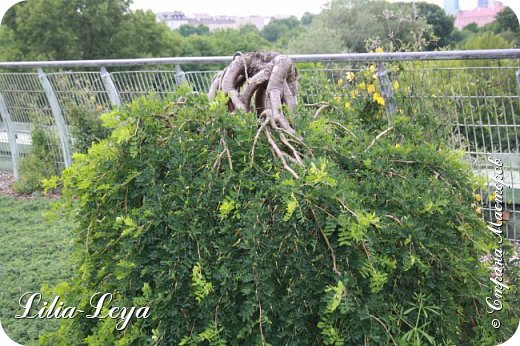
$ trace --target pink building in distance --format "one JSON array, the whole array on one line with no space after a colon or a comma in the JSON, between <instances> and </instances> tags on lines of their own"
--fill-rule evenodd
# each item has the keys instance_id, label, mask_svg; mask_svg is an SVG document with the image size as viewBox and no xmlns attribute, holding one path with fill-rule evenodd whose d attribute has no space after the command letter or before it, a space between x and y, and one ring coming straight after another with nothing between
<instances>
[{"instance_id":1,"label":"pink building in distance","mask_svg":"<svg viewBox=\"0 0 520 346\"><path fill-rule=\"evenodd\" d=\"M494 1L494 6L484 7L480 7L475 9L460 11L456 14L454 23L456 28L461 29L468 25L468 24L475 23L480 27L492 22L495 20L495 16L505 7L502 3L498 1Z\"/></svg>"}]
</instances>

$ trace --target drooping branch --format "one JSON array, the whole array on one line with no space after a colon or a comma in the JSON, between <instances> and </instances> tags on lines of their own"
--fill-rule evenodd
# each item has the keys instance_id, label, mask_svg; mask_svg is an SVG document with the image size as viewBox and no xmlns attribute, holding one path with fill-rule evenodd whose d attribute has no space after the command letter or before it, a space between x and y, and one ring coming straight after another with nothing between
<instances>
[{"instance_id":1,"label":"drooping branch","mask_svg":"<svg viewBox=\"0 0 520 346\"><path fill-rule=\"evenodd\" d=\"M232 62L224 70L217 73L212 82L207 96L212 100L220 89L229 97L229 111L248 111L253 110L261 119L262 129L257 134L263 132L266 136L272 152L280 159L285 169L289 171L293 176L298 177L295 171L288 165L288 161L303 166L302 155L294 145L290 143L285 135L295 137L296 132L283 111L283 104L292 112L295 108L297 103L298 83L298 73L290 58L286 56L271 52L255 52L243 54L239 52L234 57ZM273 131L278 133L277 140L273 135ZM255 136L255 145L259 137ZM251 104L254 98L253 109Z\"/></svg>"}]
</instances>

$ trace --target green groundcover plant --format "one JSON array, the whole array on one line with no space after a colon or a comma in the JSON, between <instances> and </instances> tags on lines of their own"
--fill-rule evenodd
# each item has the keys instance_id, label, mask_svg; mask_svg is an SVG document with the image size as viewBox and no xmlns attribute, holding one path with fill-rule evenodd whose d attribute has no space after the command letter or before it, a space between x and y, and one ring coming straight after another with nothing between
<instances>
[{"instance_id":1,"label":"green groundcover plant","mask_svg":"<svg viewBox=\"0 0 520 346\"><path fill-rule=\"evenodd\" d=\"M67 304L92 313L89 300L97 291L114 293L112 307L150 306L149 318L133 319L123 331L116 329L117 319L88 319L81 316L63 321L59 330L40 339L43 344L135 345L328 345L393 344L492 345L510 338L519 322L513 304L519 294L513 286L503 294L504 308L493 316L486 312L485 297L492 294L489 263L481 263L478 258L491 252L497 241L474 210L475 181L459 154L427 141L425 129L411 123L406 116L394 116L391 128L384 120L375 129L362 112L333 106L315 116L315 110L301 106L289 117L306 144L305 168L293 167L301 178L295 179L273 155L265 137L255 135L261 122L252 113L229 113L223 94L210 103L205 95L195 94L183 87L173 99L163 100L149 96L102 117L106 125L114 129L110 138L93 145L87 154L75 154L73 166L63 172L62 178L46 181L48 188L63 183L63 204L78 223L75 233L76 278L53 289ZM502 328L493 330L490 320L499 314Z\"/></svg>"}]
</instances>

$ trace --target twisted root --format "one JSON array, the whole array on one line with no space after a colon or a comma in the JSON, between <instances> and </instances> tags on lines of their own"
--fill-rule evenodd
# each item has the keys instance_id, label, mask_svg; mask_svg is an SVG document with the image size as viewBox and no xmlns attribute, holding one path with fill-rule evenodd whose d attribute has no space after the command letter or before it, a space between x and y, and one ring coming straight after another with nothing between
<instances>
[{"instance_id":1,"label":"twisted root","mask_svg":"<svg viewBox=\"0 0 520 346\"><path fill-rule=\"evenodd\" d=\"M228 67L216 74L211 84L208 94L210 100L214 99L219 89L229 96L228 106L230 111L251 111L251 103L254 97L254 112L262 119L262 123L254 139L251 157L252 161L254 157L254 149L260 134L264 133L274 155L280 159L284 168L297 178L297 173L289 166L288 161L303 167L302 153L287 139L286 134L299 144L303 144L297 136L295 130L283 112L283 105L287 105L288 110L293 111L297 103L298 83L298 73L289 57L272 52L255 52L243 54L238 52ZM272 131L277 131L279 143L274 138Z\"/></svg>"}]
</instances>

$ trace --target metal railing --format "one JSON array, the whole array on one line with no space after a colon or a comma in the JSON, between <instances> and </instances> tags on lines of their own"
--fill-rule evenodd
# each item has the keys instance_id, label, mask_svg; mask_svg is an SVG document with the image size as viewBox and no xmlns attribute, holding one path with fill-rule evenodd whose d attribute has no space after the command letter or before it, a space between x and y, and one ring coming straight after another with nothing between
<instances>
[{"instance_id":1,"label":"metal railing","mask_svg":"<svg viewBox=\"0 0 520 346\"><path fill-rule=\"evenodd\" d=\"M509 211L505 231L507 238L519 240L520 233L520 49L497 50L355 54L292 55L292 60L298 64L300 75L299 102L310 104L333 98L344 104L361 99L370 100L377 91L384 100L385 115L390 122L395 113L405 114L413 120L434 126L435 134L455 149L463 150L474 171L490 180L493 175L493 168L487 160L488 155L504 161L505 181L513 187L506 191L505 200ZM171 58L27 62L0 62L0 107L0 171L12 172L18 179L20 163L30 152L34 140L46 140L47 159L55 163L58 170L72 164L71 154L76 150L75 124L81 123L86 114L98 114L152 92L165 97L174 92L185 81L197 92L206 92L216 70L230 63L233 57L177 57ZM483 189L481 205L484 216L491 218L491 210L486 202L492 197L490 190ZM213 70L196 70L202 66L214 66ZM35 128L44 131L36 135Z\"/></svg>"}]
</instances>

